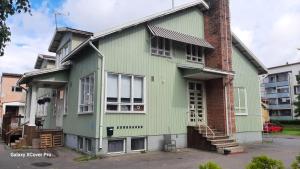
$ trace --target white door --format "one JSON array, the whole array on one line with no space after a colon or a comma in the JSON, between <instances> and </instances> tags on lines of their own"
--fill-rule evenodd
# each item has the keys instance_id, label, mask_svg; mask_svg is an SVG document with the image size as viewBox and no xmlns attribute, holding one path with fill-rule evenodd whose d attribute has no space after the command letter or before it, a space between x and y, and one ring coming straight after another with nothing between
<instances>
[{"instance_id":1,"label":"white door","mask_svg":"<svg viewBox=\"0 0 300 169\"><path fill-rule=\"evenodd\" d=\"M189 125L191 126L195 126L200 123L206 123L205 104L205 99L204 84L201 82L188 82L188 88L189 106Z\"/></svg>"},{"instance_id":2,"label":"white door","mask_svg":"<svg viewBox=\"0 0 300 169\"><path fill-rule=\"evenodd\" d=\"M55 107L56 123L56 127L61 128L63 126L63 122L64 106L64 101L65 93L63 89L61 88L62 89L58 89L57 92L55 100Z\"/></svg>"}]
</instances>

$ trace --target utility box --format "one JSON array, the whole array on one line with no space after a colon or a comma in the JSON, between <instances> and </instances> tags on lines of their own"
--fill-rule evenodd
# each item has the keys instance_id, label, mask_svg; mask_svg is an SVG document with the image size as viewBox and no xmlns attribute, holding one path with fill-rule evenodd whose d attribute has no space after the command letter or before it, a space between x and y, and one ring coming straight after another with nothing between
<instances>
[{"instance_id":1,"label":"utility box","mask_svg":"<svg viewBox=\"0 0 300 169\"><path fill-rule=\"evenodd\" d=\"M114 129L114 127L107 127L107 136L109 136L109 137L113 135Z\"/></svg>"}]
</instances>

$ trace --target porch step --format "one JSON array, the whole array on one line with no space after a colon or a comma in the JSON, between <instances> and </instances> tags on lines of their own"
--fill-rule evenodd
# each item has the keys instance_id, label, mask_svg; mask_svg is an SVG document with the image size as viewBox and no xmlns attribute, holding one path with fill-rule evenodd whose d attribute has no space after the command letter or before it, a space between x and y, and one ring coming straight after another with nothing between
<instances>
[{"instance_id":1,"label":"porch step","mask_svg":"<svg viewBox=\"0 0 300 169\"><path fill-rule=\"evenodd\" d=\"M218 149L217 152L225 155L230 154L234 154L241 153L245 152L245 151L244 147L240 146L234 146L236 147L232 147L220 148Z\"/></svg>"},{"instance_id":2,"label":"porch step","mask_svg":"<svg viewBox=\"0 0 300 169\"><path fill-rule=\"evenodd\" d=\"M207 137L206 136L207 140L212 141L210 140L223 139L229 139L229 136L222 135L218 136L211 136L213 135Z\"/></svg>"},{"instance_id":3,"label":"porch step","mask_svg":"<svg viewBox=\"0 0 300 169\"><path fill-rule=\"evenodd\" d=\"M234 142L235 142L235 139L214 139L209 141L213 144L229 143Z\"/></svg>"},{"instance_id":4,"label":"porch step","mask_svg":"<svg viewBox=\"0 0 300 169\"><path fill-rule=\"evenodd\" d=\"M230 142L232 143L227 143L213 144L212 145L216 146L217 150L219 148L222 148L235 147L240 145L236 142Z\"/></svg>"}]
</instances>

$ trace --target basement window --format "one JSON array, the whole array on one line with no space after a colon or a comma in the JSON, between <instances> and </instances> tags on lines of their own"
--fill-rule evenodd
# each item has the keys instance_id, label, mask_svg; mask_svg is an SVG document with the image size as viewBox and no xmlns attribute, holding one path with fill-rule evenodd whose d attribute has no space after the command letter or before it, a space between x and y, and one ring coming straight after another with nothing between
<instances>
[{"instance_id":1,"label":"basement window","mask_svg":"<svg viewBox=\"0 0 300 169\"><path fill-rule=\"evenodd\" d=\"M145 108L145 99L144 101L145 95L144 80L145 78L141 76L131 75L117 74L111 73L107 73L106 96L106 111L109 112L144 112Z\"/></svg>"},{"instance_id":2,"label":"basement window","mask_svg":"<svg viewBox=\"0 0 300 169\"><path fill-rule=\"evenodd\" d=\"M145 150L145 138L132 138L131 141L131 150L136 151L140 151Z\"/></svg>"},{"instance_id":3,"label":"basement window","mask_svg":"<svg viewBox=\"0 0 300 169\"><path fill-rule=\"evenodd\" d=\"M86 146L86 150L87 152L91 152L92 150L92 142L90 138L85 138Z\"/></svg>"},{"instance_id":4,"label":"basement window","mask_svg":"<svg viewBox=\"0 0 300 169\"><path fill-rule=\"evenodd\" d=\"M83 138L78 136L78 148L79 150L83 150Z\"/></svg>"},{"instance_id":5,"label":"basement window","mask_svg":"<svg viewBox=\"0 0 300 169\"><path fill-rule=\"evenodd\" d=\"M109 140L108 143L108 152L111 153L121 153L125 152L125 148L124 143L125 145L124 139L119 139L121 140Z\"/></svg>"},{"instance_id":6,"label":"basement window","mask_svg":"<svg viewBox=\"0 0 300 169\"><path fill-rule=\"evenodd\" d=\"M187 60L192 62L201 63L203 62L203 58L204 48L199 47L199 46L188 44L186 46L186 54Z\"/></svg>"},{"instance_id":7,"label":"basement window","mask_svg":"<svg viewBox=\"0 0 300 169\"><path fill-rule=\"evenodd\" d=\"M247 104L247 95L246 88L242 87L238 87L234 88L234 100L235 114L238 115L248 115Z\"/></svg>"},{"instance_id":8,"label":"basement window","mask_svg":"<svg viewBox=\"0 0 300 169\"><path fill-rule=\"evenodd\" d=\"M171 52L171 40L160 37L154 36L152 37L151 38L151 54L155 55L164 56L170 56Z\"/></svg>"}]
</instances>

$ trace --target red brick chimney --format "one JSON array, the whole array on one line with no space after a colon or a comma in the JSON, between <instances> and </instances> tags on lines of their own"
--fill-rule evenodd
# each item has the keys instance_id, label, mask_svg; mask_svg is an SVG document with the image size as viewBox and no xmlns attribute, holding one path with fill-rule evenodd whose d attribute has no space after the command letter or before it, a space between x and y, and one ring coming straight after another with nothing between
<instances>
[{"instance_id":1,"label":"red brick chimney","mask_svg":"<svg viewBox=\"0 0 300 169\"><path fill-rule=\"evenodd\" d=\"M206 55L205 60L205 65L212 68L221 69L225 71L232 71L232 42L230 24L230 19L229 0L206 0L210 7L210 9L204 13L204 18L205 38L208 42L214 46L214 50L209 51ZM207 111L208 125L216 128L220 130L227 131L227 124L229 127L229 133L235 133L235 116L234 112L233 91L233 86L230 77L217 79L206 81L207 91ZM226 108L227 108L229 114L226 114ZM227 90L225 93L225 87L226 86ZM228 103L226 106L226 98ZM227 116L229 120L225 120Z\"/></svg>"}]
</instances>

